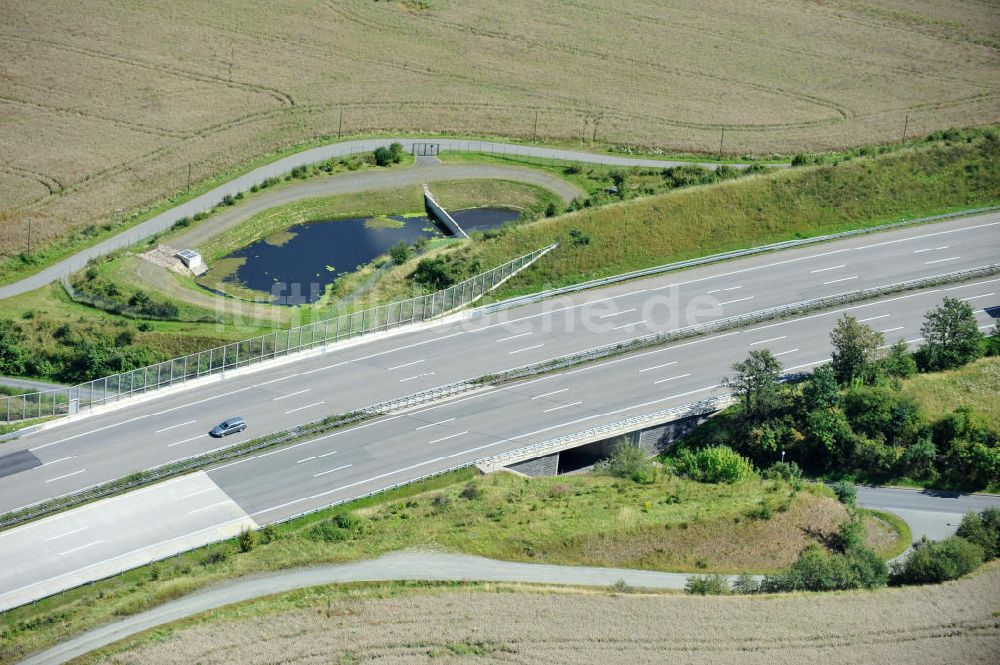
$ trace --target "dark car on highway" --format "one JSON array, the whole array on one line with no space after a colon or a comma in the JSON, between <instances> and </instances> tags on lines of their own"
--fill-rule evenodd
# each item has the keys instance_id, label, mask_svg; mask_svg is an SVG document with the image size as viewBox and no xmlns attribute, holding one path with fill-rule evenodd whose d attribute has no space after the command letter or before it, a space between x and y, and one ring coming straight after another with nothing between
<instances>
[{"instance_id":1,"label":"dark car on highway","mask_svg":"<svg viewBox=\"0 0 1000 665\"><path fill-rule=\"evenodd\" d=\"M212 429L209 434L213 437L220 438L233 433L244 431L247 427L246 421L241 417L234 417L224 421Z\"/></svg>"}]
</instances>

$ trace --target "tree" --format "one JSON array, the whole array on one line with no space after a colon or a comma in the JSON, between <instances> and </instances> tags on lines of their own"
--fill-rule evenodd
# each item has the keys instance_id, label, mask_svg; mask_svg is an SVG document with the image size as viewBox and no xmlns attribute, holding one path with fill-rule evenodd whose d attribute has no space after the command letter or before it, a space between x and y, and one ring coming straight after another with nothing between
<instances>
[{"instance_id":1,"label":"tree","mask_svg":"<svg viewBox=\"0 0 1000 665\"><path fill-rule=\"evenodd\" d=\"M389 253L391 259L396 266L401 265L409 259L411 255L410 247L403 241L400 241L390 248Z\"/></svg>"},{"instance_id":2,"label":"tree","mask_svg":"<svg viewBox=\"0 0 1000 665\"><path fill-rule=\"evenodd\" d=\"M733 364L734 376L725 378L723 383L734 390L742 405L744 416L751 422L759 422L771 415L779 402L781 387L779 379L782 365L768 349L752 350L745 360Z\"/></svg>"},{"instance_id":3,"label":"tree","mask_svg":"<svg viewBox=\"0 0 1000 665\"><path fill-rule=\"evenodd\" d=\"M807 412L825 408L839 407L841 403L841 398L834 370L830 365L824 365L814 370L811 377L803 389L803 395Z\"/></svg>"},{"instance_id":4,"label":"tree","mask_svg":"<svg viewBox=\"0 0 1000 665\"><path fill-rule=\"evenodd\" d=\"M946 296L942 303L927 313L921 332L925 344L920 353L924 368L928 370L939 370L956 368L966 364L979 357L983 352L981 343L984 338L978 327L972 306L966 302Z\"/></svg>"},{"instance_id":5,"label":"tree","mask_svg":"<svg viewBox=\"0 0 1000 665\"><path fill-rule=\"evenodd\" d=\"M991 560L1000 556L1000 508L989 508L980 513L968 512L963 518L956 535L965 539L970 542L979 546L984 550L984 559Z\"/></svg>"},{"instance_id":6,"label":"tree","mask_svg":"<svg viewBox=\"0 0 1000 665\"><path fill-rule=\"evenodd\" d=\"M871 368L879 348L884 342L884 336L870 327L857 321L854 317L844 315L836 324L830 336L833 347L832 366L836 378L842 385L850 383L856 378L871 379Z\"/></svg>"},{"instance_id":7,"label":"tree","mask_svg":"<svg viewBox=\"0 0 1000 665\"><path fill-rule=\"evenodd\" d=\"M404 150L403 145L397 142L395 142L389 145L389 153L392 163L401 163L402 157Z\"/></svg>"},{"instance_id":8,"label":"tree","mask_svg":"<svg viewBox=\"0 0 1000 665\"><path fill-rule=\"evenodd\" d=\"M14 375L23 374L25 370L26 354L22 346L27 338L16 322L9 320L0 320L0 373Z\"/></svg>"},{"instance_id":9,"label":"tree","mask_svg":"<svg viewBox=\"0 0 1000 665\"><path fill-rule=\"evenodd\" d=\"M886 356L882 361L882 367L887 375L896 378L908 378L917 372L917 365L915 360L908 350L906 342L901 339L890 348Z\"/></svg>"}]
</instances>

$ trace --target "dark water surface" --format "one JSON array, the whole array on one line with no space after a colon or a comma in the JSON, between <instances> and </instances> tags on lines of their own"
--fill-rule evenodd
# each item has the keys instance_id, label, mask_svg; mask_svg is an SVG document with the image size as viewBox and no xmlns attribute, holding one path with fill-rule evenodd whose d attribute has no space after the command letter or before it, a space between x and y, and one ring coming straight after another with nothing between
<instances>
[{"instance_id":1,"label":"dark water surface","mask_svg":"<svg viewBox=\"0 0 1000 665\"><path fill-rule=\"evenodd\" d=\"M390 217L404 225L398 228L371 228L365 225L366 219L359 218L311 222L294 226L289 229L291 237L280 246L261 240L230 254L227 258L245 258L245 263L225 279L257 291L271 294L271 303L292 305L316 301L322 296L325 286L341 275L352 272L388 251L390 247L401 241L411 245L420 238L442 237L445 233L426 217ZM478 208L451 212L452 216L467 232L487 230L518 218L519 211L505 208Z\"/></svg>"}]
</instances>

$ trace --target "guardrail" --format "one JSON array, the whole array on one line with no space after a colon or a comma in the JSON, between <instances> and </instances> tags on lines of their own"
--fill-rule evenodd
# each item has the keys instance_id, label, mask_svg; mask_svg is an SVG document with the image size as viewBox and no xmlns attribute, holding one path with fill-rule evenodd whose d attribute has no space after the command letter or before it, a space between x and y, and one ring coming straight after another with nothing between
<instances>
[{"instance_id":1,"label":"guardrail","mask_svg":"<svg viewBox=\"0 0 1000 665\"><path fill-rule=\"evenodd\" d=\"M613 284L621 282L707 264L764 253L890 230L898 228L989 212L1000 211L1000 206L992 206L908 220L808 238L779 242L752 248L721 253L629 272L621 274L516 297L485 305L477 309L477 313L485 313L536 302L559 295Z\"/></svg>"},{"instance_id":2,"label":"guardrail","mask_svg":"<svg viewBox=\"0 0 1000 665\"><path fill-rule=\"evenodd\" d=\"M0 398L0 420L8 422L60 415L71 415L89 409L210 375L248 366L312 348L439 317L475 301L555 248L558 244L553 244L434 293L260 336L69 387Z\"/></svg>"}]
</instances>

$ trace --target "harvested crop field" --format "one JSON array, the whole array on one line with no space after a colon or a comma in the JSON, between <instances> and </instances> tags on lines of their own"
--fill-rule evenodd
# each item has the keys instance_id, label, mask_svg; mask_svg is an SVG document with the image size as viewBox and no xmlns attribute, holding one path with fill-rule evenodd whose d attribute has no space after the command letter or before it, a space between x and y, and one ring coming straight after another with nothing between
<instances>
[{"instance_id":1,"label":"harvested crop field","mask_svg":"<svg viewBox=\"0 0 1000 665\"><path fill-rule=\"evenodd\" d=\"M906 123L910 135L1000 120L1000 15L992 3L975 0L943 2L773 0L751 3L723 0L707 12L700 2L636 3L623 0L566 0L550 3L441 0L382 2L366 0L206 3L188 0L157 4L96 0L74 10L50 0L4 2L0 38L0 210L11 212L0 235L0 259L25 251L29 217L34 247L64 238L69 231L103 224L187 188L189 170L194 183L316 137L398 130L508 136L665 149L746 154L786 153L898 140Z\"/></svg>"},{"instance_id":2,"label":"harvested crop field","mask_svg":"<svg viewBox=\"0 0 1000 665\"><path fill-rule=\"evenodd\" d=\"M776 597L687 597L571 592L483 585L459 589L444 587L425 589L389 585L375 588L318 588L219 610L173 627L151 632L133 646L118 646L119 653L89 662L241 664L256 663L534 663L594 665L677 662L685 665L811 663L906 665L960 663L964 665L993 664L1000 649L1000 620L997 616L1000 571L995 567L974 577L942 585L867 592Z\"/></svg>"}]
</instances>

